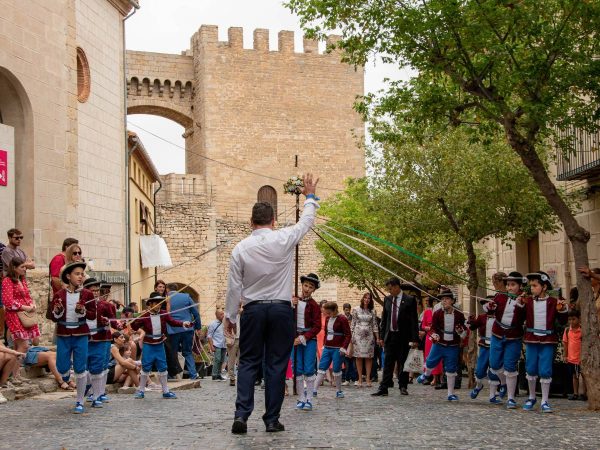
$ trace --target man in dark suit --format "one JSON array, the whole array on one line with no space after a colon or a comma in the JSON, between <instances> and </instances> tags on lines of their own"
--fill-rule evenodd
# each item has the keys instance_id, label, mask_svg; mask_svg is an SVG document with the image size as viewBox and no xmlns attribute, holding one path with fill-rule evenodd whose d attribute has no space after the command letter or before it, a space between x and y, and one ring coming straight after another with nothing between
<instances>
[{"instance_id":1,"label":"man in dark suit","mask_svg":"<svg viewBox=\"0 0 600 450\"><path fill-rule=\"evenodd\" d=\"M398 363L400 393L407 396L408 374L403 369L410 347L416 348L418 344L418 326L417 303L415 297L406 294L402 291L400 281L396 276L387 281L386 287L391 295L385 297L381 321L381 339L379 344L384 346L385 358L382 379L378 391L371 395L376 396L388 396L388 387L393 387L393 380L394 368Z\"/></svg>"}]
</instances>

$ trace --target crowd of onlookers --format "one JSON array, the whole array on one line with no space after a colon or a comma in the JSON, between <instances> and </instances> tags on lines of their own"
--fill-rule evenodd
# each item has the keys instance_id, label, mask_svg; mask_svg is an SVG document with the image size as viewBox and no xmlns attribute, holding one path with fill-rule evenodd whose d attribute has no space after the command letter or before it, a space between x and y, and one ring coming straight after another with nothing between
<instances>
[{"instance_id":1,"label":"crowd of onlookers","mask_svg":"<svg viewBox=\"0 0 600 450\"><path fill-rule=\"evenodd\" d=\"M9 229L7 245L0 243L0 271L2 278L0 297L0 388L16 386L28 381L21 377L21 367L43 367L50 371L61 389L70 390L74 388L73 382L64 382L56 369L56 353L39 345L40 329L35 320L37 306L31 296L25 272L36 267L34 260L25 253L21 245L25 236L19 229ZM177 319L193 323L193 330L169 326L165 345L169 380L185 377L192 379L209 375L214 381L228 380L233 387L236 383L236 367L239 356L239 325L234 336L225 331L223 310L217 308L214 320L203 326L193 299L188 294L181 292L177 285L157 280L150 297L169 298L160 307ZM373 382L378 380L378 370L382 368L385 356L379 335L380 319L376 313L372 293L365 293L357 306L353 308L348 302L343 305L343 313L351 324L352 341L344 360L342 378L343 385L371 387ZM140 313L138 303L132 302L126 306L111 295L111 285L103 281L89 284L91 289L99 289L101 297L114 303L121 321L112 324L113 334L108 382L121 384L125 387L138 387L144 331L133 329L129 320ZM577 287L570 291L569 325L561 330L561 338L555 360L567 363L573 378L573 389L570 398L576 399L585 394L580 371L581 329ZM67 263L84 261L83 250L76 238L66 238L63 243L61 252L53 257L49 265L49 294L52 295L62 289L61 270ZM419 300L419 347L426 359L431 349L431 325L433 313L440 306L435 294L428 296L417 292ZM581 273L591 280L596 310L600 316L600 269L580 268ZM432 377L426 382L438 389L444 388L444 374L441 365L432 371ZM461 367L469 368L469 339L464 338ZM325 316L323 313L321 331L317 339L317 360L322 353ZM292 364L290 360L287 377L293 378ZM333 382L329 372L324 382ZM259 374L258 385L262 378Z\"/></svg>"}]
</instances>

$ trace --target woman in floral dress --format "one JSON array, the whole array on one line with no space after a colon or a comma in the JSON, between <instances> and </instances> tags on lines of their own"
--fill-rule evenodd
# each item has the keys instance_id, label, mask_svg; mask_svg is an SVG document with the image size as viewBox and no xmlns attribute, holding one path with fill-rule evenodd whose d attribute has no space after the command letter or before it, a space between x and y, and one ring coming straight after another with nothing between
<instances>
[{"instance_id":1,"label":"woman in floral dress","mask_svg":"<svg viewBox=\"0 0 600 450\"><path fill-rule=\"evenodd\" d=\"M379 339L379 331L375 314L373 310L374 304L371 294L367 292L363 296L361 300L360 306L352 311L351 329L352 337L352 356L356 358L357 371L359 375L358 380L358 386L362 387L363 364L365 366L367 377L367 386L371 388L371 380L370 376L372 368L375 344Z\"/></svg>"},{"instance_id":2,"label":"woman in floral dress","mask_svg":"<svg viewBox=\"0 0 600 450\"><path fill-rule=\"evenodd\" d=\"M28 340L33 340L36 346L40 333L38 325L36 324L29 328L25 328L18 317L18 312L23 311L31 313L36 311L36 306L30 295L26 279L25 280L26 266L25 261L19 257L14 257L11 261L7 271L7 275L2 282L2 290L3 302L6 309L6 323L14 341L14 348L17 352L26 353L29 346Z\"/></svg>"}]
</instances>

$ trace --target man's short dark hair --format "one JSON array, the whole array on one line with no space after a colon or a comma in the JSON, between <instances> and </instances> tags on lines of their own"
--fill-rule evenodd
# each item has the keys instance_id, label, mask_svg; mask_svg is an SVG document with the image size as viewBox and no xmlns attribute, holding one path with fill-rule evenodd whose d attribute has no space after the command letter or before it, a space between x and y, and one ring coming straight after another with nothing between
<instances>
[{"instance_id":1,"label":"man's short dark hair","mask_svg":"<svg viewBox=\"0 0 600 450\"><path fill-rule=\"evenodd\" d=\"M401 282L399 278L397 277L392 277L387 280L385 285L386 287L397 286L401 286Z\"/></svg>"},{"instance_id":2,"label":"man's short dark hair","mask_svg":"<svg viewBox=\"0 0 600 450\"><path fill-rule=\"evenodd\" d=\"M70 246L74 244L79 244L79 242L77 239L73 238L66 238L63 242L62 246L62 250L63 252Z\"/></svg>"},{"instance_id":3,"label":"man's short dark hair","mask_svg":"<svg viewBox=\"0 0 600 450\"><path fill-rule=\"evenodd\" d=\"M351 309L351 304L349 303L344 303L343 305L343 309L347 309L345 308Z\"/></svg>"},{"instance_id":4,"label":"man's short dark hair","mask_svg":"<svg viewBox=\"0 0 600 450\"><path fill-rule=\"evenodd\" d=\"M272 223L274 218L274 212L273 208L270 203L264 202L257 202L253 207L251 220L254 225L268 225Z\"/></svg>"},{"instance_id":5,"label":"man's short dark hair","mask_svg":"<svg viewBox=\"0 0 600 450\"><path fill-rule=\"evenodd\" d=\"M23 234L20 230L15 228L12 228L7 231L7 235L10 239L11 238L16 235L21 235Z\"/></svg>"},{"instance_id":6,"label":"man's short dark hair","mask_svg":"<svg viewBox=\"0 0 600 450\"><path fill-rule=\"evenodd\" d=\"M178 290L178 285L175 283L168 283L166 286L167 292L179 291Z\"/></svg>"}]
</instances>

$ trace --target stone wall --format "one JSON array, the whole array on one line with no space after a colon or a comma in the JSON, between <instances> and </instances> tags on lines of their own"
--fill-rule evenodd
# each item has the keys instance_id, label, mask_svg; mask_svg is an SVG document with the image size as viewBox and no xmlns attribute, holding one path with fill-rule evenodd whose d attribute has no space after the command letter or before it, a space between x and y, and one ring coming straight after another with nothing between
<instances>
[{"instance_id":1,"label":"stone wall","mask_svg":"<svg viewBox=\"0 0 600 450\"><path fill-rule=\"evenodd\" d=\"M201 313L205 321L213 319L214 308L225 306L230 256L235 245L251 233L249 221L217 216L214 206L206 202L209 197L200 194L194 195L192 191L194 175L182 175L170 174L163 177L163 187L157 198L157 215L158 229L168 245L174 265L183 264L158 275L167 282L192 283L191 287L199 293ZM341 304L347 302L358 306L361 293L351 288L344 282L334 279L323 281L321 289L316 292L315 299L337 300ZM318 273L321 257L315 245L316 236L310 231L300 245L300 275L312 272ZM218 250L210 253L195 261L189 261L192 257L216 245L220 245Z\"/></svg>"}]
</instances>

